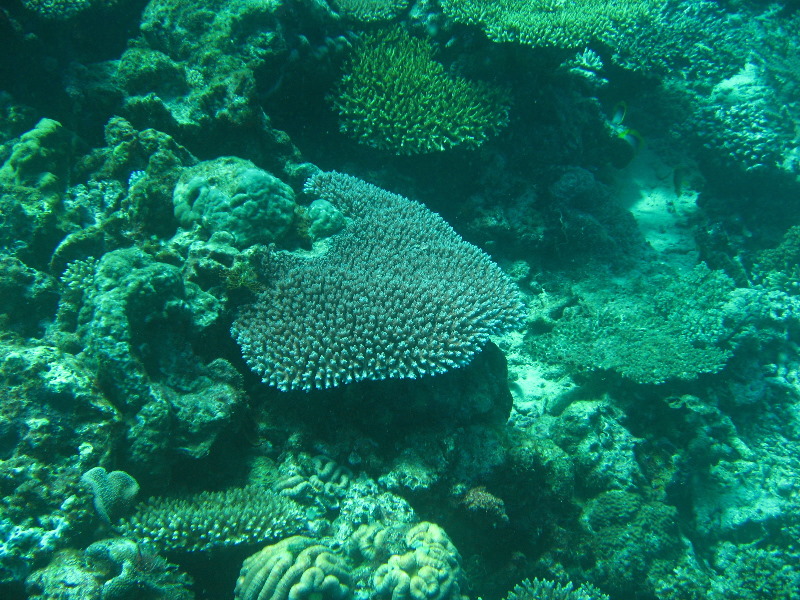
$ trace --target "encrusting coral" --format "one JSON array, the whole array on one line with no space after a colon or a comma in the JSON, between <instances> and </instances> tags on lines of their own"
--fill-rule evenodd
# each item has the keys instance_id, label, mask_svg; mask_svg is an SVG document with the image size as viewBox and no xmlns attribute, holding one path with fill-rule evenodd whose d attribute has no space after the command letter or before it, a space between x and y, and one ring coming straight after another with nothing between
<instances>
[{"instance_id":1,"label":"encrusting coral","mask_svg":"<svg viewBox=\"0 0 800 600\"><path fill-rule=\"evenodd\" d=\"M443 372L467 364L492 336L516 328L523 318L523 306L514 285L483 251L461 239L443 219L415 201L393 194L350 176L334 172L317 174L308 181L306 191L331 202L351 219L346 230L331 238L325 255L309 258L283 253L270 256L274 286L262 294L257 303L245 309L231 328L248 364L270 385L284 391L332 388L355 381L419 377Z\"/></svg>"}]
</instances>

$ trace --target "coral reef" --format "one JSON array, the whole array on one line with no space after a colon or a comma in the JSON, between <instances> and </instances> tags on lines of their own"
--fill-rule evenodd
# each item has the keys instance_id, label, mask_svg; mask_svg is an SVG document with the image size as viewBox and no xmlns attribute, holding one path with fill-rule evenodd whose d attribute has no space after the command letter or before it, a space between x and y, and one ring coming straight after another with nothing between
<instances>
[{"instance_id":1,"label":"coral reef","mask_svg":"<svg viewBox=\"0 0 800 600\"><path fill-rule=\"evenodd\" d=\"M800 283L800 13L791 2L688 0L19 0L0 9L0 238L0 596L5 600L139 600L173 598L440 600L489 599L796 600L800 595Z\"/></svg>"},{"instance_id":2,"label":"coral reef","mask_svg":"<svg viewBox=\"0 0 800 600\"><path fill-rule=\"evenodd\" d=\"M196 596L190 591L191 579L149 548L128 540L120 539L108 539L94 542L82 553L72 550L61 550L48 566L31 574L26 581L30 600L48 600L54 598L66 600L153 600L164 598L179 600L193 600Z\"/></svg>"},{"instance_id":3,"label":"coral reef","mask_svg":"<svg viewBox=\"0 0 800 600\"><path fill-rule=\"evenodd\" d=\"M364 379L411 378L443 372L466 363L483 347L489 336L517 326L522 317L522 307L516 291L497 266L477 248L461 240L442 219L418 203L384 191L352 177L336 173L322 173L309 180L306 191L333 203L351 219L347 230L332 238L324 256L308 259L285 254L272 257L275 285L237 319L232 331L251 367L269 384L283 390L325 389Z\"/></svg>"},{"instance_id":4,"label":"coral reef","mask_svg":"<svg viewBox=\"0 0 800 600\"><path fill-rule=\"evenodd\" d=\"M91 489L94 497L94 506L99 516L105 521L110 523L131 507L139 489L139 484L133 477L123 471L107 471L102 467L97 466L89 470L81 476L81 481Z\"/></svg>"},{"instance_id":5,"label":"coral reef","mask_svg":"<svg viewBox=\"0 0 800 600\"><path fill-rule=\"evenodd\" d=\"M433 48L427 40L414 38L399 28L390 31L364 35L357 45L338 86L332 95L332 104L340 116L340 129L361 144L400 155L420 154L440 151L456 146L477 147L507 125L510 100L504 89L487 83L470 81L463 77L452 77L433 57Z\"/></svg>"},{"instance_id":6,"label":"coral reef","mask_svg":"<svg viewBox=\"0 0 800 600\"><path fill-rule=\"evenodd\" d=\"M153 498L137 509L134 515L119 522L115 527L124 536L152 543L164 551L201 552L215 548L244 544L255 544L303 530L303 524L300 513L294 503L277 495L267 488L251 487L247 488L234 488L217 492L204 492L195 496L174 499L166 498Z\"/></svg>"},{"instance_id":7,"label":"coral reef","mask_svg":"<svg viewBox=\"0 0 800 600\"><path fill-rule=\"evenodd\" d=\"M649 0L603 2L598 0L536 0L532 2L524 0L504 0L500 1L482 0L444 0L441 6L448 16L459 22L479 25L494 42L517 42L536 47L553 46L564 48L580 48L595 40L613 46L617 38L624 36L628 27L635 23L652 18L658 4Z\"/></svg>"},{"instance_id":8,"label":"coral reef","mask_svg":"<svg viewBox=\"0 0 800 600\"><path fill-rule=\"evenodd\" d=\"M207 236L220 230L232 235L236 247L245 248L258 243L265 244L281 241L290 230L294 219L296 206L292 189L272 175L255 167L251 162L231 157L225 157L186 168L175 187L173 198L175 216L183 227L188 228L198 224Z\"/></svg>"}]
</instances>

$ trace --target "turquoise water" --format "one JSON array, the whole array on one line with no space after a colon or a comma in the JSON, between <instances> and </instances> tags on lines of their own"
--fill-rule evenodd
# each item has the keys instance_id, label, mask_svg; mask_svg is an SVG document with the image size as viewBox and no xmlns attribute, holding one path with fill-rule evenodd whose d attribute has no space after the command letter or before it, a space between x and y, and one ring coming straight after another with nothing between
<instances>
[{"instance_id":1,"label":"turquoise water","mask_svg":"<svg viewBox=\"0 0 800 600\"><path fill-rule=\"evenodd\" d=\"M226 599L251 600L599 600L800 599L800 7L794 2L666 0L6 0L0 7L0 592L2 600Z\"/></svg>"}]
</instances>

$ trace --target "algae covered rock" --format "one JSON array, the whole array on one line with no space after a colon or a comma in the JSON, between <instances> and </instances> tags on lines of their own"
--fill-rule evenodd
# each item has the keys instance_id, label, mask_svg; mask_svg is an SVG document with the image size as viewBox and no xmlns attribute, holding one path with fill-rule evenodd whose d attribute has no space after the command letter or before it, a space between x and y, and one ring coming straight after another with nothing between
<instances>
[{"instance_id":1,"label":"algae covered rock","mask_svg":"<svg viewBox=\"0 0 800 600\"><path fill-rule=\"evenodd\" d=\"M60 123L51 119L41 119L34 128L23 134L11 145L9 157L0 168L0 233L0 245L9 249L27 263L33 265L45 265L52 249L64 235L62 221L64 216L63 195L67 187L71 149L71 136Z\"/></svg>"},{"instance_id":2,"label":"algae covered rock","mask_svg":"<svg viewBox=\"0 0 800 600\"><path fill-rule=\"evenodd\" d=\"M175 451L193 457L205 456L218 435L228 424L236 408L243 400L239 373L224 359L202 360L193 346L201 333L213 325L222 309L217 299L193 283L185 282L179 268L156 260L136 247L109 252L98 261L77 261L69 266L62 279L65 289L59 313L59 324L62 332L73 334L83 348L82 359L92 366L107 398L124 413L134 417L128 435L128 456L132 462L162 471L169 465L165 455Z\"/></svg>"},{"instance_id":3,"label":"algae covered rock","mask_svg":"<svg viewBox=\"0 0 800 600\"><path fill-rule=\"evenodd\" d=\"M293 224L296 206L292 189L276 177L245 160L233 157L222 157L186 169L175 187L173 198L175 216L183 227L190 228L196 225L208 236L216 232L224 231L233 235L235 245L240 248L246 248L255 244L266 244L279 241L287 236Z\"/></svg>"},{"instance_id":4,"label":"algae covered rock","mask_svg":"<svg viewBox=\"0 0 800 600\"><path fill-rule=\"evenodd\" d=\"M147 547L129 540L118 538L101 540L92 544L83 552L71 549L59 552L48 565L32 574L25 582L30 600L51 600L57 598L63 600L153 600L167 598L174 600L192 600L195 596L190 590L192 579Z\"/></svg>"},{"instance_id":5,"label":"algae covered rock","mask_svg":"<svg viewBox=\"0 0 800 600\"><path fill-rule=\"evenodd\" d=\"M48 118L40 119L35 128L22 135L17 143L13 146L11 156L0 169L0 184L13 184L44 189L64 187L69 157L69 135L59 122Z\"/></svg>"}]
</instances>

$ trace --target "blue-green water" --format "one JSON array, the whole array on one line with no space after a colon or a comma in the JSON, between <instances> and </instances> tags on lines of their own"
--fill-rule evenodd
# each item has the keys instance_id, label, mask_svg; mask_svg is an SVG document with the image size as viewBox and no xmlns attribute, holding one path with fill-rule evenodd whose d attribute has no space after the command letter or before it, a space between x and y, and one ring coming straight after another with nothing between
<instances>
[{"instance_id":1,"label":"blue-green water","mask_svg":"<svg viewBox=\"0 0 800 600\"><path fill-rule=\"evenodd\" d=\"M0 594L3 600L227 599L268 600L795 600L800 592L800 5L745 0L4 0L0 12Z\"/></svg>"}]
</instances>

